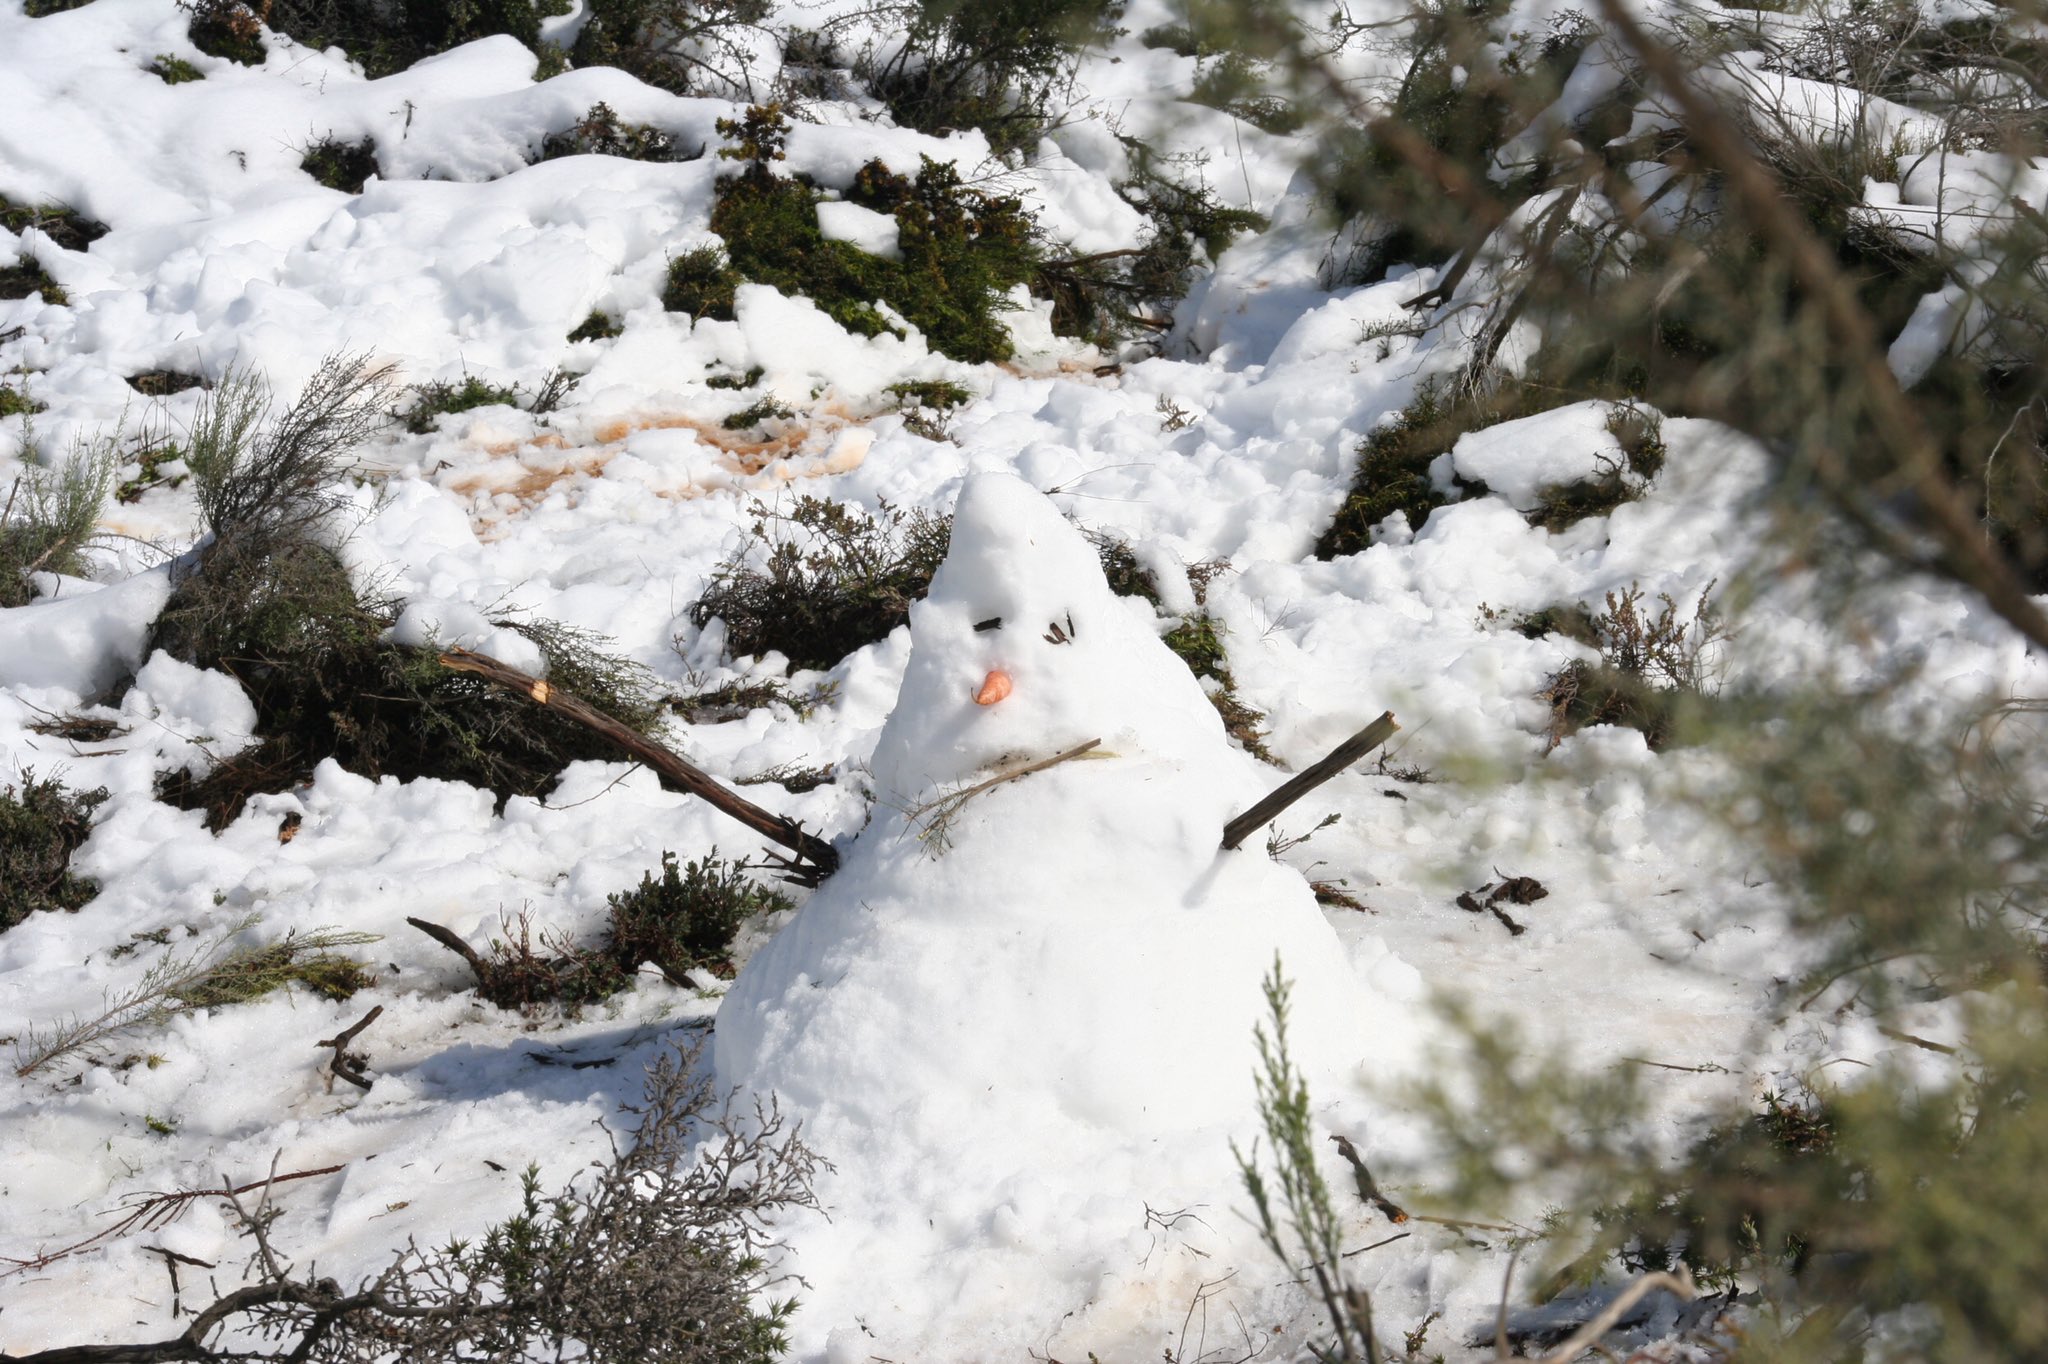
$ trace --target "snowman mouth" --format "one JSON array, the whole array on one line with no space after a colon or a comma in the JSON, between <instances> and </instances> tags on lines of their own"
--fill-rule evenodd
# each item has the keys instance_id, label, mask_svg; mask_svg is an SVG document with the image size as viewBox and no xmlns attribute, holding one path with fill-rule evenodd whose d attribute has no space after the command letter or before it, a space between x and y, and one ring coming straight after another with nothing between
<instances>
[{"instance_id":1,"label":"snowman mouth","mask_svg":"<svg viewBox=\"0 0 2048 1364\"><path fill-rule=\"evenodd\" d=\"M1001 669L991 669L973 697L976 704L984 707L993 705L1010 695L1014 685L1009 674Z\"/></svg>"}]
</instances>

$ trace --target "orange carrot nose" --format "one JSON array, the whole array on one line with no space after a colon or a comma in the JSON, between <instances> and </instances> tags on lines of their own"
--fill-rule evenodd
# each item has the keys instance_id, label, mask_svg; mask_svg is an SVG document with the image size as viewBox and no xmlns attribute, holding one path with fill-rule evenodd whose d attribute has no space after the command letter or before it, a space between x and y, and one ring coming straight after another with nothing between
<instances>
[{"instance_id":1,"label":"orange carrot nose","mask_svg":"<svg viewBox=\"0 0 2048 1364\"><path fill-rule=\"evenodd\" d=\"M981 686L974 696L975 703L982 706L990 706L1010 695L1013 686L1011 677L1005 670L995 669L989 672Z\"/></svg>"}]
</instances>

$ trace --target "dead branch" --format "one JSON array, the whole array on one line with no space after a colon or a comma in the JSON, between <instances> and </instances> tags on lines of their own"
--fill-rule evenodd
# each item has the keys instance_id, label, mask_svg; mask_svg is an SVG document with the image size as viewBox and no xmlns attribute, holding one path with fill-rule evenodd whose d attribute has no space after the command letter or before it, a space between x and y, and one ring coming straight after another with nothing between
<instances>
[{"instance_id":1,"label":"dead branch","mask_svg":"<svg viewBox=\"0 0 2048 1364\"><path fill-rule=\"evenodd\" d=\"M1388 740L1400 727L1390 710L1340 744L1321 760L1289 780L1224 827L1221 847L1234 851L1251 832L1267 823L1288 807Z\"/></svg>"},{"instance_id":2,"label":"dead branch","mask_svg":"<svg viewBox=\"0 0 2048 1364\"><path fill-rule=\"evenodd\" d=\"M359 1058L351 1058L347 1051L348 1044L382 1014L383 1006L379 1005L372 1008L363 1018L335 1037L317 1042L315 1046L332 1048L334 1054L330 1066L330 1077L340 1079L367 1091L372 1083L366 1076L365 1063Z\"/></svg>"},{"instance_id":3,"label":"dead branch","mask_svg":"<svg viewBox=\"0 0 2048 1364\"><path fill-rule=\"evenodd\" d=\"M497 686L519 694L600 736L656 773L665 787L699 797L763 836L793 851L796 859L779 864L786 880L814 886L838 869L838 853L829 844L803 831L800 825L746 800L661 744L601 712L582 699L490 657L457 647L439 654L439 663L452 670L474 674Z\"/></svg>"},{"instance_id":4,"label":"dead branch","mask_svg":"<svg viewBox=\"0 0 2048 1364\"><path fill-rule=\"evenodd\" d=\"M970 799L994 787L1088 754L1100 745L1101 739L1095 738L1053 756L1003 770L975 785L941 797L905 812L911 820L925 820L919 838L935 836L942 841L947 824Z\"/></svg>"},{"instance_id":5,"label":"dead branch","mask_svg":"<svg viewBox=\"0 0 2048 1364\"><path fill-rule=\"evenodd\" d=\"M406 922L463 958L471 968L480 983L486 978L486 965L481 956L459 936L445 926L408 915Z\"/></svg>"},{"instance_id":6,"label":"dead branch","mask_svg":"<svg viewBox=\"0 0 2048 1364\"><path fill-rule=\"evenodd\" d=\"M1353 1143L1343 1134L1333 1134L1330 1139L1338 1148L1340 1156L1353 1167L1355 1185L1361 1200L1371 1205L1392 1223L1401 1224L1409 1221L1409 1214L1385 1196Z\"/></svg>"},{"instance_id":7,"label":"dead branch","mask_svg":"<svg viewBox=\"0 0 2048 1364\"><path fill-rule=\"evenodd\" d=\"M221 1198L266 1188L272 1184L317 1177L339 1172L346 1166L338 1165L271 1176L233 1188L185 1190L144 1195L130 1205L118 1221L90 1237L59 1249L30 1258L0 1257L9 1268L0 1271L0 1278L46 1267L112 1238L137 1230L149 1230L174 1222L193 1201L203 1198Z\"/></svg>"}]
</instances>

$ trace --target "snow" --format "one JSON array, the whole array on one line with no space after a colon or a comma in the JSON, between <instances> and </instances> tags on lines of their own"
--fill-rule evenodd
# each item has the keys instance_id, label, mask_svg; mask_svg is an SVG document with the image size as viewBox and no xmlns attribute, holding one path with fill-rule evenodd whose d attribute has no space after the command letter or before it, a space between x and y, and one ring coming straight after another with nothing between
<instances>
[{"instance_id":1,"label":"snow","mask_svg":"<svg viewBox=\"0 0 2048 1364\"><path fill-rule=\"evenodd\" d=\"M102 889L78 914L40 914L0 935L0 1037L99 1010L165 954L339 926L380 937L359 952L376 982L347 1003L297 991L180 1018L27 1077L0 1070L0 1255L26 1257L85 1238L134 1193L340 1165L279 1195L286 1253L352 1284L406 1243L472 1235L514 1211L526 1162L556 1186L607 1150L602 1131L658 1049L711 1028L719 1078L777 1096L833 1168L818 1189L829 1216L788 1222L796 1360L1134 1357L1168 1347L1210 1283L1278 1359L1316 1316L1250 1231L1230 1147L1255 1132L1252 1031L1275 954L1295 984L1295 1039L1322 1132L1348 1135L1400 1198L1439 1175L1399 1082L1449 1037L1430 1001L1459 996L1593 1065L1660 1060L1653 1138L1675 1142L1707 1102L1899 1048L1872 1029L1776 1015L1776 981L1800 969L1781 898L1698 798L1724 776L1702 752L1652 753L1635 731L1594 727L1549 750L1545 680L1584 647L1511 629L1516 614L1637 587L1687 605L1757 560L1770 453L1711 422L1666 419L1667 464L1634 502L1553 535L1527 523L1546 487L1603 474L1620 456L1603 404L1579 403L1465 436L1440 469L1487 488L1334 562L1312 559L1364 434L1470 355L1462 324L1411 326L1434 269L1339 288L1298 145L1183 101L1196 63L1127 39L1085 67L1076 109L1023 169L994 161L981 133L928 137L829 104L790 132L788 169L840 190L873 158L909 175L929 156L1027 204L1074 255L1132 246L1143 220L1113 189L1140 145L1160 158L1228 149L1203 171L1222 200L1271 215L1203 273L1155 347L1115 356L1052 334L1047 305L1019 298L1014 362L968 367L906 335L852 336L806 299L743 285L733 321L691 321L659 307L668 260L707 243L719 161L529 160L598 101L695 149L741 108L590 69L534 83L535 55L494 37L380 81L278 40L257 70L197 54L173 0L106 0L34 21L0 4L0 194L69 202L112 229L82 253L24 234L0 255L34 254L73 301L0 301L0 368L44 402L36 443L192 421L196 392L144 404L125 380L144 368L262 372L287 403L329 353L360 350L398 366L392 386L473 375L534 388L557 366L583 377L557 413L481 408L359 450L340 551L357 579L399 602L398 642L475 648L538 669L509 615L598 631L673 692L772 678L819 700L719 723L666 722L666 741L723 782L831 763L836 779L805 793L753 784L747 795L836 843L845 866L785 919L751 928L729 989L679 988L651 973L604 1006L524 1017L476 1001L463 963L405 923L420 916L483 946L521 923L583 939L664 852L761 856L759 839L625 763L576 763L543 799L349 773L330 760L215 833L153 793L250 741L255 712L236 681L148 651L149 630L201 528L189 484L109 506L89 580L44 578L35 603L0 612L0 787L27 772L110 793L73 865ZM952 553L908 626L818 673L724 657L724 626L688 614L754 522L804 495L956 515ZM1731 679L1777 682L1824 670L1852 681L1911 651L1918 702L2039 692L2041 664L1967 596L1932 584L1890 596L1847 652L1788 574L1762 583L1718 661ZM243 1254L227 1222L203 1204L153 1238L125 1237L0 1282L0 1351L175 1334L154 1244L232 1267ZM1203 688L1159 641L1196 603L1196 582L1275 755L1299 770L1386 708L1403 724L1388 771L1359 763L1276 820L1292 849L1219 849L1221 825L1285 778L1229 741ZM1509 1249L1432 1225L1349 1263L1387 1322L1488 1323ZM1871 212L1991 208L2010 185L2039 198L2041 173L1981 157L1871 188ZM1911 115L1735 64L1806 125L1917 133ZM354 197L317 186L297 165L309 140L374 136L380 173ZM1925 300L1892 356L1910 379L1957 341L1962 290ZM1161 584L1162 609L1111 595L1079 527L1119 535ZM1453 898L1500 875L1534 875L1550 888L1518 937ZM330 1090L316 1045L375 1007L368 1092ZM968 390L939 441L906 425L888 386L932 379ZM826 235L886 255L895 224L828 200ZM947 797L1095 739L1098 749L975 793L935 829ZM1610 68L1583 67L1553 118L1568 119L1613 83ZM762 435L721 425L763 395L795 412ZM29 461L19 417L0 420L0 486ZM142 67L158 51L194 61L207 79L168 87ZM61 737L48 723L73 711L116 726L103 741ZM1365 909L1320 908L1307 879L1341 880ZM1347 1248L1391 1234L1346 1198ZM593 309L623 325L615 340L566 339ZM1132 30L1173 18L1164 4L1131 6ZM998 670L1011 692L987 707L972 698ZM760 367L754 391L709 386Z\"/></svg>"}]
</instances>

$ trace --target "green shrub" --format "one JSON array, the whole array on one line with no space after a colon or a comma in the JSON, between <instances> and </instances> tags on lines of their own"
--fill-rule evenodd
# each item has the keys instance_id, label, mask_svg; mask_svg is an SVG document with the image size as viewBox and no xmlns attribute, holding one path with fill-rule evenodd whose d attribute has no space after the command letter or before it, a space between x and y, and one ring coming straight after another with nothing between
<instances>
[{"instance_id":1,"label":"green shrub","mask_svg":"<svg viewBox=\"0 0 2048 1364\"><path fill-rule=\"evenodd\" d=\"M262 38L264 23L270 8L268 0L258 0L255 7L242 0L178 0L179 7L191 14L186 30L189 39L202 53L251 66L261 66L267 58L267 51Z\"/></svg>"},{"instance_id":2,"label":"green shrub","mask_svg":"<svg viewBox=\"0 0 2048 1364\"><path fill-rule=\"evenodd\" d=\"M1315 548L1316 557L1326 559L1360 551L1368 546L1372 529L1397 510L1405 515L1411 528L1419 530L1431 512L1448 500L1429 477L1429 467L1465 430L1476 429L1476 418L1445 398L1443 384L1434 380L1425 382L1409 405L1376 425L1358 446L1358 460L1350 487L1330 528L1320 537Z\"/></svg>"},{"instance_id":3,"label":"green shrub","mask_svg":"<svg viewBox=\"0 0 2048 1364\"><path fill-rule=\"evenodd\" d=\"M881 639L908 619L910 602L923 596L950 543L950 519L923 512L886 508L876 517L851 506L806 494L786 514L757 509L752 531L755 543L766 550L764 563L743 548L713 572L702 597L689 609L690 621L701 628L715 618L725 621L728 649L735 657L781 651L796 668L827 670L853 650Z\"/></svg>"},{"instance_id":4,"label":"green shrub","mask_svg":"<svg viewBox=\"0 0 2048 1364\"><path fill-rule=\"evenodd\" d=\"M1038 259L1031 220L1017 199L992 197L964 186L955 167L925 159L916 180L896 175L876 161L859 169L847 200L897 219L901 260L889 260L823 237L816 221L820 192L804 180L774 174L788 126L777 106L755 106L743 120L720 120L718 130L735 142L719 155L747 163L743 174L720 181L710 223L725 248L699 247L672 262L664 306L694 317L731 318L733 288L741 281L758 282L811 300L848 330L866 336L901 333L876 306L884 303L920 329L933 349L957 359L976 362L1009 358L1013 345L999 315L1010 308L1009 290L1034 278Z\"/></svg>"},{"instance_id":5,"label":"green shrub","mask_svg":"<svg viewBox=\"0 0 2048 1364\"><path fill-rule=\"evenodd\" d=\"M601 340L614 338L622 334L623 328L618 321L599 311L593 311L573 330L569 333L567 339L571 341Z\"/></svg>"},{"instance_id":6,"label":"green shrub","mask_svg":"<svg viewBox=\"0 0 2048 1364\"><path fill-rule=\"evenodd\" d=\"M1214 682L1215 686L1206 690L1225 725L1226 732L1251 755L1269 763L1275 759L1263 741L1267 734L1260 726L1266 716L1240 699L1229 667L1223 642L1224 628L1205 609L1186 614L1163 638L1163 643L1185 663L1197 678Z\"/></svg>"},{"instance_id":7,"label":"green shrub","mask_svg":"<svg viewBox=\"0 0 2048 1364\"><path fill-rule=\"evenodd\" d=\"M689 972L703 969L728 980L735 973L728 951L738 930L749 918L791 907L788 898L753 882L744 865L724 862L714 851L679 868L675 854L663 852L660 878L648 872L635 889L609 896L607 925L598 943L580 948L561 936L542 936L537 946L527 917L517 920L516 938L498 939L474 964L479 979L478 995L500 1007L528 1012L548 1002L578 1009L630 988L640 966L653 963L672 984L690 988Z\"/></svg>"},{"instance_id":8,"label":"green shrub","mask_svg":"<svg viewBox=\"0 0 2048 1364\"><path fill-rule=\"evenodd\" d=\"M77 911L98 893L98 883L70 872L69 859L90 833L92 814L110 795L104 788L75 793L53 780L38 780L30 769L21 771L19 785L0 786L0 932L15 926L35 912L49 910Z\"/></svg>"},{"instance_id":9,"label":"green shrub","mask_svg":"<svg viewBox=\"0 0 2048 1364\"><path fill-rule=\"evenodd\" d=\"M731 95L746 94L746 71L752 56L748 37L770 16L769 0L589 0L586 19L570 55L578 67L605 65L623 69L647 84L681 95L705 93Z\"/></svg>"},{"instance_id":10,"label":"green shrub","mask_svg":"<svg viewBox=\"0 0 2048 1364\"><path fill-rule=\"evenodd\" d=\"M1587 725L1622 725L1640 730L1654 751L1675 741L1685 708L1717 690L1717 646L1730 636L1709 600L1712 584L1701 594L1689 618L1681 617L1677 603L1666 594L1655 615L1645 607L1639 586L1605 594L1606 609L1586 620L1601 656L1598 661L1574 659L1547 681L1542 697L1552 708L1550 746Z\"/></svg>"},{"instance_id":11,"label":"green shrub","mask_svg":"<svg viewBox=\"0 0 2048 1364\"><path fill-rule=\"evenodd\" d=\"M562 132L548 134L543 140L540 160L544 161L577 155L604 155L649 162L674 162L692 159L702 152L684 153L670 133L651 125L622 122L616 112L607 103L599 102L590 107L581 120Z\"/></svg>"},{"instance_id":12,"label":"green shrub","mask_svg":"<svg viewBox=\"0 0 2048 1364\"><path fill-rule=\"evenodd\" d=\"M1527 515L1531 524L1554 533L1591 516L1605 515L1624 504L1638 500L1662 468L1667 454L1661 435L1661 415L1630 403L1618 405L1610 411L1606 425L1623 449L1620 462L1603 461L1594 478L1540 489L1538 507Z\"/></svg>"},{"instance_id":13,"label":"green shrub","mask_svg":"<svg viewBox=\"0 0 2048 1364\"><path fill-rule=\"evenodd\" d=\"M729 320L733 317L735 289L742 279L730 264L726 251L719 245L704 245L687 251L671 260L663 302L665 310L685 314L694 321L706 317Z\"/></svg>"},{"instance_id":14,"label":"green shrub","mask_svg":"<svg viewBox=\"0 0 2048 1364\"><path fill-rule=\"evenodd\" d=\"M300 168L320 184L343 193L360 194L370 177L379 173L375 141L367 136L355 142L345 142L330 135L316 140L308 146L302 155Z\"/></svg>"},{"instance_id":15,"label":"green shrub","mask_svg":"<svg viewBox=\"0 0 2048 1364\"><path fill-rule=\"evenodd\" d=\"M464 780L498 795L540 794L572 760L611 758L615 752L588 730L467 674L441 668L434 650L414 650L384 642L396 616L395 604L361 594L325 538L345 462L387 420L379 402L387 374L358 358L331 358L293 406L271 420L265 389L246 374L230 373L215 386L192 423L187 456L203 517L213 533L194 570L178 582L152 633L152 644L193 665L221 670L240 680L256 708L258 742L196 781L180 773L163 780L161 796L186 808L205 808L211 828L225 827L251 794L288 789L328 756L361 775ZM549 680L632 727L646 729L658 711L641 670L602 651L595 637L554 623L499 619L540 648Z\"/></svg>"},{"instance_id":16,"label":"green shrub","mask_svg":"<svg viewBox=\"0 0 2048 1364\"><path fill-rule=\"evenodd\" d=\"M45 411L45 405L29 396L25 384L0 384L0 419L17 415L30 416Z\"/></svg>"},{"instance_id":17,"label":"green shrub","mask_svg":"<svg viewBox=\"0 0 2048 1364\"><path fill-rule=\"evenodd\" d=\"M764 397L756 402L725 417L720 424L724 429L734 431L752 430L770 421L785 420L795 417L794 411L772 397Z\"/></svg>"},{"instance_id":18,"label":"green shrub","mask_svg":"<svg viewBox=\"0 0 2048 1364\"><path fill-rule=\"evenodd\" d=\"M932 133L965 126L983 130L998 154L1032 150L1069 92L1082 51L1111 37L1122 6L1114 0L915 0L891 10L902 25L902 41L884 59L863 61L860 71L899 124Z\"/></svg>"},{"instance_id":19,"label":"green shrub","mask_svg":"<svg viewBox=\"0 0 2048 1364\"><path fill-rule=\"evenodd\" d=\"M33 462L34 448L24 449L26 467L0 501L0 606L26 605L33 597L32 573L43 571L78 576L86 569L83 552L94 536L118 467L118 437L79 442L54 472Z\"/></svg>"},{"instance_id":20,"label":"green shrub","mask_svg":"<svg viewBox=\"0 0 2048 1364\"><path fill-rule=\"evenodd\" d=\"M558 369L547 374L529 399L522 385L497 385L466 372L459 383L436 381L408 386L413 400L401 415L405 430L420 436L435 431L439 417L494 405L513 406L538 416L555 412L581 379Z\"/></svg>"},{"instance_id":21,"label":"green shrub","mask_svg":"<svg viewBox=\"0 0 2048 1364\"><path fill-rule=\"evenodd\" d=\"M204 73L187 60L171 54L159 54L146 69L157 76L168 86L204 80Z\"/></svg>"},{"instance_id":22,"label":"green shrub","mask_svg":"<svg viewBox=\"0 0 2048 1364\"><path fill-rule=\"evenodd\" d=\"M507 33L535 52L541 52L540 20L569 13L569 0L412 0L392 5L375 0L264 0L258 12L263 23L316 50L339 46L373 79L405 70L419 60L487 36Z\"/></svg>"}]
</instances>

